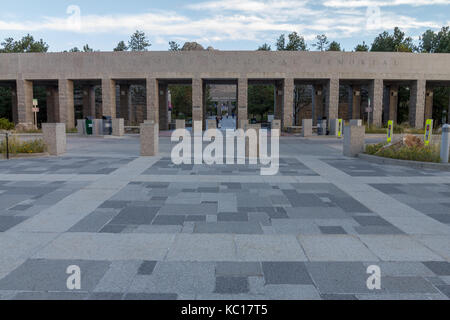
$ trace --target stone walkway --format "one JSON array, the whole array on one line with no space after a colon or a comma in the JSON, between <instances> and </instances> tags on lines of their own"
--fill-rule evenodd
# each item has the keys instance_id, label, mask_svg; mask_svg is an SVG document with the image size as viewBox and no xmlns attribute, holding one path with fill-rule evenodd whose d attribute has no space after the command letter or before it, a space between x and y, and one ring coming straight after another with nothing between
<instances>
[{"instance_id":1,"label":"stone walkway","mask_svg":"<svg viewBox=\"0 0 450 320\"><path fill-rule=\"evenodd\" d=\"M450 173L371 164L360 160L341 157L342 144L336 140L316 139L282 138L280 172L277 176L260 176L258 166L174 166L169 159L171 147L168 138L161 138L161 156L157 158L139 158L139 140L133 136L122 139L69 138L69 154L60 158L0 161L0 299L450 299ZM75 264L81 268L81 291L68 291L66 268ZM381 290L367 289L367 267L378 265L382 271Z\"/></svg>"}]
</instances>

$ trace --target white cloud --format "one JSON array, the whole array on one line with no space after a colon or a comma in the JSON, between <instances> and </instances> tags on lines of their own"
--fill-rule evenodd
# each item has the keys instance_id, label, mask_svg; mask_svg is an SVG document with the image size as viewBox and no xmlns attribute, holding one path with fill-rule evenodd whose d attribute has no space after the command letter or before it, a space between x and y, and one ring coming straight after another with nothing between
<instances>
[{"instance_id":1,"label":"white cloud","mask_svg":"<svg viewBox=\"0 0 450 320\"><path fill-rule=\"evenodd\" d=\"M279 34L295 31L304 36L306 40L313 40L317 34L325 33L329 38L340 39L371 34L375 31L389 30L397 26L404 30L427 28L438 29L442 24L438 21L427 21L389 10L388 6L404 4L417 5L449 4L450 0L372 0L324 0L321 4L311 0L266 0L262 1L252 0L226 0L218 1L212 0L188 5L184 9L195 11L198 18L194 19L175 10L169 11L152 10L148 13L104 15L87 15L81 14L79 26L70 23L69 16L55 17L43 17L34 21L24 21L17 18L0 18L0 30L29 32L44 31L72 32L81 34L110 33L128 35L136 29L144 30L156 44L165 44L168 40L187 41L198 41L207 45L221 41L236 41L243 40L265 42L274 40ZM369 4L383 6L378 22L374 25L367 23L366 9Z\"/></svg>"}]
</instances>

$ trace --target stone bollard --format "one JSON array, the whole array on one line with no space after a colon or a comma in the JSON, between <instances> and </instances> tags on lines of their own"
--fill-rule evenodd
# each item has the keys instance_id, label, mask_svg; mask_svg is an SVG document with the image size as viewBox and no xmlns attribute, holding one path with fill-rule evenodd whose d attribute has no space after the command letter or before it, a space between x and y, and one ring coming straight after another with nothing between
<instances>
[{"instance_id":1,"label":"stone bollard","mask_svg":"<svg viewBox=\"0 0 450 320\"><path fill-rule=\"evenodd\" d=\"M330 136L336 136L337 138L339 131L339 119L331 119L330 122Z\"/></svg>"},{"instance_id":2,"label":"stone bollard","mask_svg":"<svg viewBox=\"0 0 450 320\"><path fill-rule=\"evenodd\" d=\"M354 119L350 120L350 126L362 126L362 120L360 119Z\"/></svg>"},{"instance_id":3,"label":"stone bollard","mask_svg":"<svg viewBox=\"0 0 450 320\"><path fill-rule=\"evenodd\" d=\"M186 128L185 121L186 120L182 120L178 119L176 121L176 127L174 128L179 129L184 129Z\"/></svg>"},{"instance_id":4,"label":"stone bollard","mask_svg":"<svg viewBox=\"0 0 450 320\"><path fill-rule=\"evenodd\" d=\"M63 123L43 123L42 126L43 138L45 143L47 147L47 150L50 155L56 156L60 156L66 152L66 125Z\"/></svg>"},{"instance_id":5,"label":"stone bollard","mask_svg":"<svg viewBox=\"0 0 450 320\"><path fill-rule=\"evenodd\" d=\"M365 126L345 126L344 135L344 153L343 151L344 156L352 157L356 157L365 150Z\"/></svg>"},{"instance_id":6,"label":"stone bollard","mask_svg":"<svg viewBox=\"0 0 450 320\"><path fill-rule=\"evenodd\" d=\"M159 124L152 123L148 122L149 123L144 123L140 125L140 132L141 152L141 156L157 156L159 152Z\"/></svg>"},{"instance_id":7,"label":"stone bollard","mask_svg":"<svg viewBox=\"0 0 450 320\"><path fill-rule=\"evenodd\" d=\"M78 119L77 122L77 131L78 135L85 135L86 133L86 120L82 120Z\"/></svg>"},{"instance_id":8,"label":"stone bollard","mask_svg":"<svg viewBox=\"0 0 450 320\"><path fill-rule=\"evenodd\" d=\"M112 135L120 137L124 135L124 119L120 119L120 118L118 119L112 119Z\"/></svg>"},{"instance_id":9,"label":"stone bollard","mask_svg":"<svg viewBox=\"0 0 450 320\"><path fill-rule=\"evenodd\" d=\"M440 156L442 164L443 163L447 163L449 162L450 142L450 125L448 124L447 124L443 126L442 130L441 149Z\"/></svg>"},{"instance_id":10,"label":"stone bollard","mask_svg":"<svg viewBox=\"0 0 450 320\"><path fill-rule=\"evenodd\" d=\"M256 146L254 143L250 144L250 140L246 136L245 141L245 154L246 158L250 158L250 155L256 153L256 158L259 158L259 142L260 144L259 137L259 133L261 129L261 124L246 124L243 131L247 132L247 130L252 129L256 131ZM254 157L251 158L254 159Z\"/></svg>"},{"instance_id":11,"label":"stone bollard","mask_svg":"<svg viewBox=\"0 0 450 320\"><path fill-rule=\"evenodd\" d=\"M217 129L217 124L216 120L210 119L208 119L207 122L207 128L210 129Z\"/></svg>"},{"instance_id":12,"label":"stone bollard","mask_svg":"<svg viewBox=\"0 0 450 320\"><path fill-rule=\"evenodd\" d=\"M312 136L312 128L313 124L312 119L303 119L302 122L302 137L308 137Z\"/></svg>"},{"instance_id":13,"label":"stone bollard","mask_svg":"<svg viewBox=\"0 0 450 320\"><path fill-rule=\"evenodd\" d=\"M271 129L274 130L278 129L281 133L281 120L273 120L271 124Z\"/></svg>"}]
</instances>

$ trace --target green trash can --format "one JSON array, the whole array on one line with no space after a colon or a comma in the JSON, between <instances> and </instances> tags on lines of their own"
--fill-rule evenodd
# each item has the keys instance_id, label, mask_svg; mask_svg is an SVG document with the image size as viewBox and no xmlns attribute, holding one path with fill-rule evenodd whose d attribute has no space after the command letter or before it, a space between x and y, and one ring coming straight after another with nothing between
<instances>
[{"instance_id":1,"label":"green trash can","mask_svg":"<svg viewBox=\"0 0 450 320\"><path fill-rule=\"evenodd\" d=\"M86 120L86 134L88 135L92 135L93 133L93 120L88 118Z\"/></svg>"}]
</instances>

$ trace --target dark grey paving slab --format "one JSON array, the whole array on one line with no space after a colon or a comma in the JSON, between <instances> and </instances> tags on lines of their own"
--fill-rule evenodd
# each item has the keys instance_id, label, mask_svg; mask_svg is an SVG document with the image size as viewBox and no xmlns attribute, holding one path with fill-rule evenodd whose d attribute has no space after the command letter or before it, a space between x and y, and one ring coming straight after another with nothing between
<instances>
[{"instance_id":1,"label":"dark grey paving slab","mask_svg":"<svg viewBox=\"0 0 450 320\"><path fill-rule=\"evenodd\" d=\"M124 296L124 300L129 300L136 301L140 300L149 301L158 301L173 300L177 300L178 296L177 294L163 293L156 294L154 293L129 293Z\"/></svg>"},{"instance_id":2,"label":"dark grey paving slab","mask_svg":"<svg viewBox=\"0 0 450 320\"><path fill-rule=\"evenodd\" d=\"M300 262L263 262L262 267L266 284L297 284L306 285L313 284L312 280L306 268L304 263Z\"/></svg>"},{"instance_id":3,"label":"dark grey paving slab","mask_svg":"<svg viewBox=\"0 0 450 320\"><path fill-rule=\"evenodd\" d=\"M157 261L144 261L140 266L138 270L138 274L141 275L151 275L156 267Z\"/></svg>"},{"instance_id":4,"label":"dark grey paving slab","mask_svg":"<svg viewBox=\"0 0 450 320\"><path fill-rule=\"evenodd\" d=\"M185 221L185 217L180 215L158 215L154 220L152 224L155 225L183 225Z\"/></svg>"},{"instance_id":5,"label":"dark grey paving slab","mask_svg":"<svg viewBox=\"0 0 450 320\"><path fill-rule=\"evenodd\" d=\"M159 208L147 207L136 207L130 206L125 208L116 216L114 218L111 222L111 224L126 225L130 224L135 225L150 225L158 212Z\"/></svg>"},{"instance_id":6,"label":"dark grey paving slab","mask_svg":"<svg viewBox=\"0 0 450 320\"><path fill-rule=\"evenodd\" d=\"M324 227L319 227L320 231L324 234L347 234L347 232L340 226L322 226Z\"/></svg>"},{"instance_id":7,"label":"dark grey paving slab","mask_svg":"<svg viewBox=\"0 0 450 320\"><path fill-rule=\"evenodd\" d=\"M224 294L235 294L248 293L249 291L248 279L245 277L225 277L221 276L216 278L216 282L215 293Z\"/></svg>"},{"instance_id":8,"label":"dark grey paving slab","mask_svg":"<svg viewBox=\"0 0 450 320\"><path fill-rule=\"evenodd\" d=\"M89 294L84 292L20 292L13 297L13 300L20 300L24 301L33 300L44 300L56 301L79 300L84 300L88 298Z\"/></svg>"},{"instance_id":9,"label":"dark grey paving slab","mask_svg":"<svg viewBox=\"0 0 450 320\"><path fill-rule=\"evenodd\" d=\"M1 216L0 214L0 232L4 232L15 226L19 224L27 219L26 217L12 216Z\"/></svg>"},{"instance_id":10,"label":"dark grey paving slab","mask_svg":"<svg viewBox=\"0 0 450 320\"><path fill-rule=\"evenodd\" d=\"M424 265L434 273L439 276L450 276L450 262L442 261L431 261L427 262L423 262Z\"/></svg>"},{"instance_id":11,"label":"dark grey paving slab","mask_svg":"<svg viewBox=\"0 0 450 320\"><path fill-rule=\"evenodd\" d=\"M229 277L240 277L259 276L263 276L261 264L258 262L218 262L216 265L216 276Z\"/></svg>"}]
</instances>

